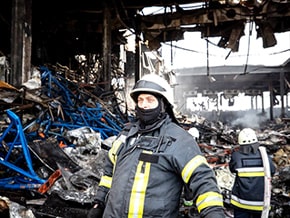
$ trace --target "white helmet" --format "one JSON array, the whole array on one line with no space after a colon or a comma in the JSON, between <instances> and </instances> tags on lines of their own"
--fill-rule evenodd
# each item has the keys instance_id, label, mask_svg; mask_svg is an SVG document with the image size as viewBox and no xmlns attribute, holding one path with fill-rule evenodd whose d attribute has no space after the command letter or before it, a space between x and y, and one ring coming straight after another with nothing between
<instances>
[{"instance_id":1,"label":"white helmet","mask_svg":"<svg viewBox=\"0 0 290 218\"><path fill-rule=\"evenodd\" d=\"M258 140L256 134L254 130L250 128L243 128L245 129L241 130L238 136L238 143L241 145L248 144L252 144L258 142Z\"/></svg>"},{"instance_id":2,"label":"white helmet","mask_svg":"<svg viewBox=\"0 0 290 218\"><path fill-rule=\"evenodd\" d=\"M139 94L145 92L158 94L164 97L172 107L174 105L173 90L165 79L155 74L148 74L144 76L138 81L137 81L130 94L130 95L135 102L137 102L137 98Z\"/></svg>"},{"instance_id":3,"label":"white helmet","mask_svg":"<svg viewBox=\"0 0 290 218\"><path fill-rule=\"evenodd\" d=\"M200 134L199 136L199 132L197 128L195 127L191 127L188 131L188 133L192 135L196 141L197 139L198 141Z\"/></svg>"}]
</instances>

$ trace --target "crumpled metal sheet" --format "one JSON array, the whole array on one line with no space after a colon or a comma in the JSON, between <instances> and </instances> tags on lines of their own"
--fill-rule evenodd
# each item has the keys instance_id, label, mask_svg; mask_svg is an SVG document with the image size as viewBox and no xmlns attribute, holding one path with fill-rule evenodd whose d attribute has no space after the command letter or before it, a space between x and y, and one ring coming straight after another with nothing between
<instances>
[{"instance_id":1,"label":"crumpled metal sheet","mask_svg":"<svg viewBox=\"0 0 290 218\"><path fill-rule=\"evenodd\" d=\"M231 190L233 186L235 177L235 175L231 173L228 167L220 167L214 170L217 178L217 182L220 188L225 188L223 189Z\"/></svg>"},{"instance_id":2,"label":"crumpled metal sheet","mask_svg":"<svg viewBox=\"0 0 290 218\"><path fill-rule=\"evenodd\" d=\"M281 148L273 154L273 159L275 163L279 166L279 168L287 166L290 166L290 145L284 145L286 146L281 146Z\"/></svg>"},{"instance_id":3,"label":"crumpled metal sheet","mask_svg":"<svg viewBox=\"0 0 290 218\"><path fill-rule=\"evenodd\" d=\"M31 78L27 81L23 83L22 82L22 86L28 89L36 89L41 88L41 73L37 68L33 68L33 70Z\"/></svg>"},{"instance_id":4,"label":"crumpled metal sheet","mask_svg":"<svg viewBox=\"0 0 290 218\"><path fill-rule=\"evenodd\" d=\"M20 96L20 93L18 91L7 89L9 90L1 89L0 90L0 97L3 102L8 103L13 103L15 100L16 99Z\"/></svg>"},{"instance_id":5,"label":"crumpled metal sheet","mask_svg":"<svg viewBox=\"0 0 290 218\"><path fill-rule=\"evenodd\" d=\"M66 154L59 146L57 140L53 138L50 138L44 141L40 140L34 141L30 143L30 148L33 153L42 161L52 172L51 173L59 168L59 165L66 168L70 169L73 173L81 168L78 164L73 161L71 157Z\"/></svg>"},{"instance_id":6,"label":"crumpled metal sheet","mask_svg":"<svg viewBox=\"0 0 290 218\"><path fill-rule=\"evenodd\" d=\"M0 214L2 218L36 218L32 210L24 206L12 201L6 197L4 197L0 196Z\"/></svg>"},{"instance_id":7,"label":"crumpled metal sheet","mask_svg":"<svg viewBox=\"0 0 290 218\"><path fill-rule=\"evenodd\" d=\"M63 135L67 140L76 146L83 146L88 148L86 149L92 150L92 151L101 149L101 137L100 133L95 131L92 128L85 126L83 127L82 127L66 131Z\"/></svg>"}]
</instances>

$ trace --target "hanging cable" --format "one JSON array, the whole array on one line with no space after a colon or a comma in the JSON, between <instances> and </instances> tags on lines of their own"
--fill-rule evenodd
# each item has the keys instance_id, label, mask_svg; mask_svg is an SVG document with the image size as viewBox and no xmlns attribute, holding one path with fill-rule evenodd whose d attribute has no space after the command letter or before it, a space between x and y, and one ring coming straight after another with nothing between
<instances>
[{"instance_id":1,"label":"hanging cable","mask_svg":"<svg viewBox=\"0 0 290 218\"><path fill-rule=\"evenodd\" d=\"M253 27L253 23L254 23L252 19L251 20L249 26L248 44L246 57L246 61L244 67L243 73L237 74L233 77L233 80L236 80L237 79L239 75L243 75L248 74L247 70L248 64L249 55L250 51L250 42L252 34Z\"/></svg>"},{"instance_id":2,"label":"hanging cable","mask_svg":"<svg viewBox=\"0 0 290 218\"><path fill-rule=\"evenodd\" d=\"M207 75L209 78L209 73L210 75L209 70L209 46L208 37L206 40L206 44L207 58Z\"/></svg>"},{"instance_id":3,"label":"hanging cable","mask_svg":"<svg viewBox=\"0 0 290 218\"><path fill-rule=\"evenodd\" d=\"M253 21L251 20L249 27L249 31L248 42L247 53L246 58L246 62L244 68L243 74L247 74L248 61L249 57L250 49L250 42L252 34L253 26Z\"/></svg>"},{"instance_id":4,"label":"hanging cable","mask_svg":"<svg viewBox=\"0 0 290 218\"><path fill-rule=\"evenodd\" d=\"M206 43L206 45L207 49L206 47L207 53L207 76L210 82L214 82L217 80L212 76L210 75L209 60L209 41L207 36Z\"/></svg>"},{"instance_id":5,"label":"hanging cable","mask_svg":"<svg viewBox=\"0 0 290 218\"><path fill-rule=\"evenodd\" d=\"M171 54L171 66L173 66L173 45L171 40L171 46L170 50Z\"/></svg>"}]
</instances>

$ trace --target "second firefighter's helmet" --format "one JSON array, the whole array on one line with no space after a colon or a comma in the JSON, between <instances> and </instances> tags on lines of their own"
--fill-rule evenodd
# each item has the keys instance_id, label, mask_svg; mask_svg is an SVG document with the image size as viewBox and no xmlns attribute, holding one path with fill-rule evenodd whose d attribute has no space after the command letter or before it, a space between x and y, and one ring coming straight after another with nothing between
<instances>
[{"instance_id":1,"label":"second firefighter's helmet","mask_svg":"<svg viewBox=\"0 0 290 218\"><path fill-rule=\"evenodd\" d=\"M256 134L254 130L250 128L243 128L245 129L241 130L238 136L238 142L240 145L251 144L258 142L258 140Z\"/></svg>"}]
</instances>

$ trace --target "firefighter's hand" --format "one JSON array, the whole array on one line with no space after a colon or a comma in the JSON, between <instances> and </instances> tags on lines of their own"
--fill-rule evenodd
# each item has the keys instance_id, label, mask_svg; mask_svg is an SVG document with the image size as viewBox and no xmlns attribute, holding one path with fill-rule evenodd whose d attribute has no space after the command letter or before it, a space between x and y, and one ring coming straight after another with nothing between
<instances>
[{"instance_id":1,"label":"firefighter's hand","mask_svg":"<svg viewBox=\"0 0 290 218\"><path fill-rule=\"evenodd\" d=\"M193 206L193 200L185 200L184 198L183 202L184 206L189 207Z\"/></svg>"},{"instance_id":2,"label":"firefighter's hand","mask_svg":"<svg viewBox=\"0 0 290 218\"><path fill-rule=\"evenodd\" d=\"M218 207L216 208L210 212L208 213L204 216L201 217L208 218L224 218L226 217L223 209L222 208L218 208Z\"/></svg>"},{"instance_id":3,"label":"firefighter's hand","mask_svg":"<svg viewBox=\"0 0 290 218\"><path fill-rule=\"evenodd\" d=\"M104 206L98 203L96 203L93 208L90 209L87 215L87 218L102 218L104 210Z\"/></svg>"}]
</instances>

